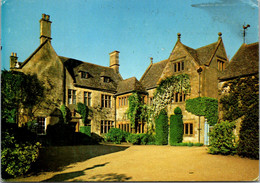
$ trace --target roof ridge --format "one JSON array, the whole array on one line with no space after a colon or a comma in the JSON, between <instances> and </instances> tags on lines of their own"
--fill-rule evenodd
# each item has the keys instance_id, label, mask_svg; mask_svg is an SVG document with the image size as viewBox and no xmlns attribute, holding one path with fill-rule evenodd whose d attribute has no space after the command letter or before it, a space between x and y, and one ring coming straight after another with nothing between
<instances>
[{"instance_id":1,"label":"roof ridge","mask_svg":"<svg viewBox=\"0 0 260 183\"><path fill-rule=\"evenodd\" d=\"M88 62L76 59L62 56L58 56L66 59L67 59L72 59L76 61L81 62L84 64L88 64L92 65L106 68L110 69L114 69L108 66L104 66L96 64L95 64ZM68 60L64 61L66 62Z\"/></svg>"},{"instance_id":2,"label":"roof ridge","mask_svg":"<svg viewBox=\"0 0 260 183\"><path fill-rule=\"evenodd\" d=\"M219 42L218 41L214 42L210 44L194 49L197 51L197 50L202 49L206 47L210 46L214 44L217 44Z\"/></svg>"}]
</instances>

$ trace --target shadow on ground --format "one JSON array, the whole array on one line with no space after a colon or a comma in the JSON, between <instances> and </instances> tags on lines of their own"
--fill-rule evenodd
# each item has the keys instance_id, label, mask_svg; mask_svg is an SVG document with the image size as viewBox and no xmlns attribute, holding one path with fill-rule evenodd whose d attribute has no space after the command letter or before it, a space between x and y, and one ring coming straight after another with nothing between
<instances>
[{"instance_id":1,"label":"shadow on ground","mask_svg":"<svg viewBox=\"0 0 260 183\"><path fill-rule=\"evenodd\" d=\"M30 172L27 176L37 175L41 173L42 172L51 172L60 171L66 169L65 167L69 168L68 165L79 162L82 162L95 157L108 154L111 153L122 151L128 148L130 146L125 146L103 145L86 145L84 146L63 146L47 147L43 149L41 149L40 153L39 158L32 168ZM76 172L79 173L81 172Z\"/></svg>"},{"instance_id":2,"label":"shadow on ground","mask_svg":"<svg viewBox=\"0 0 260 183\"><path fill-rule=\"evenodd\" d=\"M93 167L92 167L84 169L84 170L72 172L59 174L55 175L51 178L41 181L42 182L63 182L68 180L71 179L84 175L87 175L84 172L84 171L97 168L100 167L102 167L109 163L107 162L103 164L94 165Z\"/></svg>"}]
</instances>

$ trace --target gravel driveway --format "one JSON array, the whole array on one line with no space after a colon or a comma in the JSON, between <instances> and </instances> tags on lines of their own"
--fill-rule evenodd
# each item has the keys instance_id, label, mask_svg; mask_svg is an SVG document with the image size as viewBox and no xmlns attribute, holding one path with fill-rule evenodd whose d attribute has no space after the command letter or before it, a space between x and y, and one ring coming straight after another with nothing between
<instances>
[{"instance_id":1,"label":"gravel driveway","mask_svg":"<svg viewBox=\"0 0 260 183\"><path fill-rule=\"evenodd\" d=\"M38 165L46 168L40 171L36 174L34 173L27 177L21 177L7 181L57 181L61 182L66 181L251 181L257 178L259 174L259 161L235 156L230 156L212 155L208 154L205 147L183 147L161 146L150 145L146 146L131 146L100 145L98 146L81 146L53 147L48 149L45 153L50 155L41 158L44 165ZM49 166L49 170L45 169Z\"/></svg>"}]
</instances>

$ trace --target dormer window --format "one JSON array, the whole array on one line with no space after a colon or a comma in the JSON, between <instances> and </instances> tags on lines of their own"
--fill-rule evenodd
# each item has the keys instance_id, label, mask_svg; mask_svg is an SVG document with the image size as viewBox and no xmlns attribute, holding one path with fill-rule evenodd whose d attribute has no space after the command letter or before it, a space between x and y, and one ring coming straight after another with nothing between
<instances>
[{"instance_id":1,"label":"dormer window","mask_svg":"<svg viewBox=\"0 0 260 183\"><path fill-rule=\"evenodd\" d=\"M112 82L111 81L110 77L105 77L107 76L103 77L103 81L106 83Z\"/></svg>"},{"instance_id":2,"label":"dormer window","mask_svg":"<svg viewBox=\"0 0 260 183\"><path fill-rule=\"evenodd\" d=\"M81 78L86 79L90 77L90 74L88 72L82 71L81 72Z\"/></svg>"}]
</instances>

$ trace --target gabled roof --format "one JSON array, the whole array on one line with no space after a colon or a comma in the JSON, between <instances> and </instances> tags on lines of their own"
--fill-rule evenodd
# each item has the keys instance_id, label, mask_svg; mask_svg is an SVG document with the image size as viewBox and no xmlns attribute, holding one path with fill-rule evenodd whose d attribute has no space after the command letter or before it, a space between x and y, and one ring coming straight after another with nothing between
<instances>
[{"instance_id":1,"label":"gabled roof","mask_svg":"<svg viewBox=\"0 0 260 183\"><path fill-rule=\"evenodd\" d=\"M198 59L198 55L196 50L185 45L181 43L182 45L186 50L193 58L200 66L200 60Z\"/></svg>"},{"instance_id":2,"label":"gabled roof","mask_svg":"<svg viewBox=\"0 0 260 183\"><path fill-rule=\"evenodd\" d=\"M31 60L32 57L46 44L48 44L46 43L50 41L47 39L43 42L43 43L39 45L39 46L27 59L23 62L19 62L20 67L18 68L20 69L25 65L27 64L29 60Z\"/></svg>"},{"instance_id":3,"label":"gabled roof","mask_svg":"<svg viewBox=\"0 0 260 183\"><path fill-rule=\"evenodd\" d=\"M211 44L210 44L197 49L196 50L197 55L201 65L206 64L209 62L213 54L215 53L217 45L218 45L218 42L216 42Z\"/></svg>"},{"instance_id":4,"label":"gabled roof","mask_svg":"<svg viewBox=\"0 0 260 183\"><path fill-rule=\"evenodd\" d=\"M242 44L242 45L236 53L231 60L229 64L219 77L219 80L226 80L233 79L239 77L247 76L257 74L259 71L259 44L257 41L256 43L248 44Z\"/></svg>"},{"instance_id":5,"label":"gabled roof","mask_svg":"<svg viewBox=\"0 0 260 183\"><path fill-rule=\"evenodd\" d=\"M140 80L140 81L142 85L145 89L149 89L152 88L157 87L157 84L156 84L160 77L165 67L168 62L168 59L155 63L151 64L150 65L145 72Z\"/></svg>"},{"instance_id":6,"label":"gabled roof","mask_svg":"<svg viewBox=\"0 0 260 183\"><path fill-rule=\"evenodd\" d=\"M135 77L130 77L132 78L126 79L124 80L119 82L118 84L117 91L117 95L126 93L135 92L146 92L144 87L142 85Z\"/></svg>"},{"instance_id":7,"label":"gabled roof","mask_svg":"<svg viewBox=\"0 0 260 183\"><path fill-rule=\"evenodd\" d=\"M106 67L94 64L85 62L70 58L59 56L59 57L64 64L65 68L67 69L74 81L74 84L79 87L84 87L92 89L96 89L113 92L115 93L117 90L118 82L122 80L121 76L114 71L115 70L109 67ZM90 77L88 78L81 78L81 76L82 75L79 73L83 71L88 72ZM106 83L103 79L104 76L110 78L111 80L110 82Z\"/></svg>"}]
</instances>

